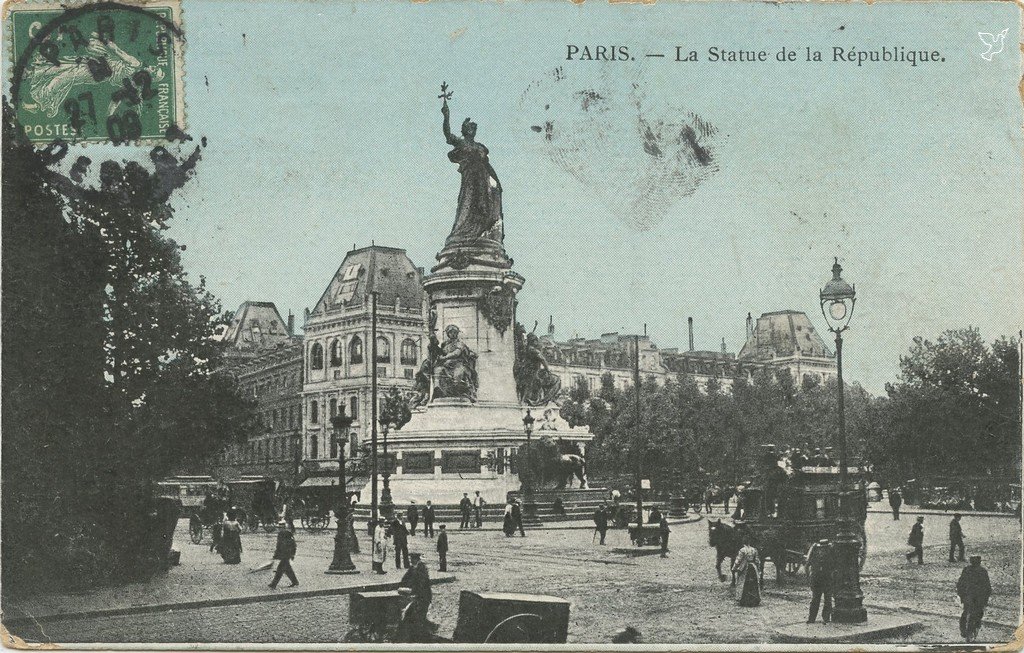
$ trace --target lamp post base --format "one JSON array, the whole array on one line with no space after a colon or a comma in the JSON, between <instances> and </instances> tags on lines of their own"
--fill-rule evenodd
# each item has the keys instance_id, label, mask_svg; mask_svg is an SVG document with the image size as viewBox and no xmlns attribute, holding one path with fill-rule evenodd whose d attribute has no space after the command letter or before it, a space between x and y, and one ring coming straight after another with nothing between
<instances>
[{"instance_id":1,"label":"lamp post base","mask_svg":"<svg viewBox=\"0 0 1024 653\"><path fill-rule=\"evenodd\" d=\"M832 614L832 620L837 623L863 623L867 621L867 614L863 604L863 593L859 584L859 558L860 542L857 535L848 531L843 531L838 537L835 543L837 558L837 585L834 595L834 608Z\"/></svg>"}]
</instances>

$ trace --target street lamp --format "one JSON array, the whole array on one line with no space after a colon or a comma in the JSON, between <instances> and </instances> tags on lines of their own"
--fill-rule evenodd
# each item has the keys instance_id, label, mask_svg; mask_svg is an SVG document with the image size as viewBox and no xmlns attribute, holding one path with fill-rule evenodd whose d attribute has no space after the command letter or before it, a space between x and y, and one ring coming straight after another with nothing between
<instances>
[{"instance_id":1,"label":"street lamp","mask_svg":"<svg viewBox=\"0 0 1024 653\"><path fill-rule=\"evenodd\" d=\"M385 518L390 519L394 512L394 505L390 488L390 481L392 463L388 455L388 434L392 427L399 431L411 418L411 410L406 399L402 396L397 387L392 387L382 400L378 415L378 421L382 429L384 466L383 475L383 487L380 500L380 511Z\"/></svg>"},{"instance_id":2,"label":"street lamp","mask_svg":"<svg viewBox=\"0 0 1024 653\"><path fill-rule=\"evenodd\" d=\"M521 483L521 493L524 499L523 516L523 522L532 525L540 525L533 492L532 455L532 435L535 419L528 408L522 420L527 440L526 447L526 455L522 457L521 467L519 471Z\"/></svg>"},{"instance_id":3,"label":"street lamp","mask_svg":"<svg viewBox=\"0 0 1024 653\"><path fill-rule=\"evenodd\" d=\"M335 538L334 556L326 574L352 574L359 573L352 561L348 541L350 504L346 492L345 463L346 435L354 419L346 415L344 405L340 405L338 414L331 419L333 430L333 436L338 445L339 479L339 487L340 495L336 510L337 532Z\"/></svg>"},{"instance_id":4,"label":"street lamp","mask_svg":"<svg viewBox=\"0 0 1024 653\"><path fill-rule=\"evenodd\" d=\"M837 366L837 381L839 424L840 507L840 529L836 543L838 568L833 621L841 623L862 623L867 621L867 614L863 604L863 594L859 582L859 558L860 538L854 529L848 497L849 489L845 420L844 387L842 372L842 332L848 329L856 301L855 288L840 277L842 269L836 257L832 270L833 277L820 292L820 306L829 330L835 334Z\"/></svg>"}]
</instances>

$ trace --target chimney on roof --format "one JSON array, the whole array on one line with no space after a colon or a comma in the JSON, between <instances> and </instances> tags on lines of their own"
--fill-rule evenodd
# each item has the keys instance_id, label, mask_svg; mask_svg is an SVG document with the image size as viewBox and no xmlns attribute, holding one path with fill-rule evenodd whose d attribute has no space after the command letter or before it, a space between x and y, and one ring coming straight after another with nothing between
<instances>
[{"instance_id":1,"label":"chimney on roof","mask_svg":"<svg viewBox=\"0 0 1024 653\"><path fill-rule=\"evenodd\" d=\"M553 338L555 333L555 327L553 323L553 316L549 314L549 323L547 331L549 337Z\"/></svg>"},{"instance_id":2,"label":"chimney on roof","mask_svg":"<svg viewBox=\"0 0 1024 653\"><path fill-rule=\"evenodd\" d=\"M746 320L746 333L748 339L754 334L753 320L752 316L749 311Z\"/></svg>"},{"instance_id":3,"label":"chimney on roof","mask_svg":"<svg viewBox=\"0 0 1024 653\"><path fill-rule=\"evenodd\" d=\"M287 318L287 334L290 336L294 335L295 317L290 309Z\"/></svg>"},{"instance_id":4,"label":"chimney on roof","mask_svg":"<svg viewBox=\"0 0 1024 653\"><path fill-rule=\"evenodd\" d=\"M727 347L725 338L723 336L721 344L721 351L723 355L728 353L727 352Z\"/></svg>"},{"instance_id":5,"label":"chimney on roof","mask_svg":"<svg viewBox=\"0 0 1024 653\"><path fill-rule=\"evenodd\" d=\"M694 351L694 340L693 321L693 317L688 317L689 346L689 351Z\"/></svg>"},{"instance_id":6,"label":"chimney on roof","mask_svg":"<svg viewBox=\"0 0 1024 653\"><path fill-rule=\"evenodd\" d=\"M644 323L643 326L643 335L646 339L647 335L647 323Z\"/></svg>"},{"instance_id":7,"label":"chimney on roof","mask_svg":"<svg viewBox=\"0 0 1024 653\"><path fill-rule=\"evenodd\" d=\"M308 307L304 309L304 323L308 323L310 316L310 311Z\"/></svg>"}]
</instances>

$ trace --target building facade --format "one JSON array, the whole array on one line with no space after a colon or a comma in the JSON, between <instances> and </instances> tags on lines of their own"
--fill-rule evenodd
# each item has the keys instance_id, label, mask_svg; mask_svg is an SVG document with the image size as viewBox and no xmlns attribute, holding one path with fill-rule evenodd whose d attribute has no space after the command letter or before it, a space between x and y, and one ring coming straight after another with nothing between
<instances>
[{"instance_id":1,"label":"building facade","mask_svg":"<svg viewBox=\"0 0 1024 653\"><path fill-rule=\"evenodd\" d=\"M256 400L258 425L245 441L228 444L213 462L213 474L222 479L251 475L271 476L286 485L293 485L301 480L301 449L303 362L302 337L293 335L294 322L292 317L285 323L273 302L249 302L242 303L221 339L225 346L223 370L234 376L243 392Z\"/></svg>"},{"instance_id":2,"label":"building facade","mask_svg":"<svg viewBox=\"0 0 1024 653\"><path fill-rule=\"evenodd\" d=\"M350 251L313 309L306 315L304 329L304 362L305 382L302 389L303 416L302 437L303 459L311 462L308 467L330 469L338 454L330 421L344 405L346 414L354 419L348 435L348 443L353 456L371 435L371 376L376 366L379 398L393 386L405 391L411 390L427 344L425 296L422 285L422 269L416 267L403 250L389 247L372 246ZM373 353L372 339L374 294L376 298L376 361L371 361Z\"/></svg>"}]
</instances>

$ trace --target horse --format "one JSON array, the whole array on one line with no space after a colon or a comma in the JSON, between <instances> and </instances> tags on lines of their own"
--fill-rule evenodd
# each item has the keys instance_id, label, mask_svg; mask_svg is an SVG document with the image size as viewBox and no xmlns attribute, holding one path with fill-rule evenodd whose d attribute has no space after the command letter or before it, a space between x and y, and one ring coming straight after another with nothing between
<instances>
[{"instance_id":1,"label":"horse","mask_svg":"<svg viewBox=\"0 0 1024 653\"><path fill-rule=\"evenodd\" d=\"M559 461L559 482L558 489L564 489L568 483L570 488L574 474L579 479L581 488L587 488L587 483L585 461L583 457L577 454L561 454Z\"/></svg>"},{"instance_id":2,"label":"horse","mask_svg":"<svg viewBox=\"0 0 1024 653\"><path fill-rule=\"evenodd\" d=\"M722 573L721 566L724 559L729 557L731 570L742 543L740 532L733 526L723 523L721 519L715 520L708 519L709 531L709 546L716 549L716 570L720 582L726 581L726 575ZM736 574L732 571L732 586L736 585Z\"/></svg>"}]
</instances>

